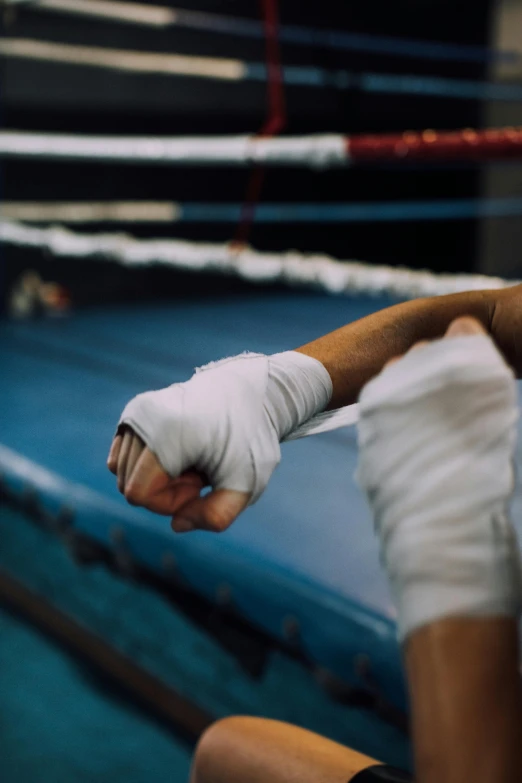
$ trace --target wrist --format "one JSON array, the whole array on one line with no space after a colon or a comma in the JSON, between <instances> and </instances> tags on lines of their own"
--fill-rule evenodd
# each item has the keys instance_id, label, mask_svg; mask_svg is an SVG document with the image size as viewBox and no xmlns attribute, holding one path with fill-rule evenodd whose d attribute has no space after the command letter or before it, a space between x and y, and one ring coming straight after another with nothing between
<instances>
[{"instance_id":1,"label":"wrist","mask_svg":"<svg viewBox=\"0 0 522 783\"><path fill-rule=\"evenodd\" d=\"M410 546L400 547L403 554L399 568L387 568L397 609L399 638L403 642L419 629L447 618L468 618L519 617L521 608L522 588L520 556L516 536L507 517L500 513L470 518L467 531L460 529L454 534L442 524L439 540L432 539L428 550L418 543L406 542ZM463 519L454 523L460 527L466 526Z\"/></svg>"},{"instance_id":2,"label":"wrist","mask_svg":"<svg viewBox=\"0 0 522 783\"><path fill-rule=\"evenodd\" d=\"M294 350L269 356L269 377L266 406L280 441L284 439L293 431L311 418L325 410L332 396L332 381L324 365L318 360Z\"/></svg>"}]
</instances>

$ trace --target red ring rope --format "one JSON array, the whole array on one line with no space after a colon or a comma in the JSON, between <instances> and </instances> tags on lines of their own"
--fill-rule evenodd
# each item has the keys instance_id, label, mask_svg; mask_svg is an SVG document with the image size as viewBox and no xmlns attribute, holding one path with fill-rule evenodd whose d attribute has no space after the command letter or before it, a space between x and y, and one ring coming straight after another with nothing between
<instances>
[{"instance_id":1,"label":"red ring rope","mask_svg":"<svg viewBox=\"0 0 522 783\"><path fill-rule=\"evenodd\" d=\"M347 153L351 160L356 162L409 159L416 160L444 159L465 160L483 160L492 155L496 158L521 157L522 149L522 128L507 128L500 129L480 130L469 129L449 132L440 132L432 130L425 130L421 132L405 132L401 134L379 135L364 135L345 138Z\"/></svg>"}]
</instances>

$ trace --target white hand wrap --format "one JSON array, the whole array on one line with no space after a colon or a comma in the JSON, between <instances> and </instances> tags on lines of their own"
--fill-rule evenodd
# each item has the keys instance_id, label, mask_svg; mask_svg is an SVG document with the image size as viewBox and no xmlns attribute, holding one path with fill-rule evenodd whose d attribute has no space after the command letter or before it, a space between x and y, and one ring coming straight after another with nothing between
<instances>
[{"instance_id":1,"label":"white hand wrap","mask_svg":"<svg viewBox=\"0 0 522 783\"><path fill-rule=\"evenodd\" d=\"M368 495L381 545L381 556L389 577L398 610L399 636L403 639L418 627L449 616L485 616L514 615L519 612L521 597L520 558L516 537L508 519L507 506L514 484L513 457L516 438L517 405L515 379L488 336L476 335L441 340L410 353L386 369L365 387L360 398L358 482Z\"/></svg>"},{"instance_id":2,"label":"white hand wrap","mask_svg":"<svg viewBox=\"0 0 522 783\"><path fill-rule=\"evenodd\" d=\"M280 459L280 442L301 425L326 407L332 394L332 384L329 374L320 362L297 352L292 351L274 355L244 354L210 364L198 370L188 382L173 385L165 389L144 393L131 400L124 410L119 425L127 424L141 437L169 475L176 477L189 468L195 467L207 476L214 489L226 489L252 493L251 504L260 497Z\"/></svg>"}]
</instances>

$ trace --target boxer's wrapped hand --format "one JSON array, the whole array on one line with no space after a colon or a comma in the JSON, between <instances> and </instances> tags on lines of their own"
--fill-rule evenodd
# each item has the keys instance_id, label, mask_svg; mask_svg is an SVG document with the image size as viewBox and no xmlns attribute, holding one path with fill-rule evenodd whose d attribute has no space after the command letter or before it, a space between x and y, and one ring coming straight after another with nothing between
<instances>
[{"instance_id":1,"label":"boxer's wrapped hand","mask_svg":"<svg viewBox=\"0 0 522 783\"><path fill-rule=\"evenodd\" d=\"M390 581L398 611L399 634L402 640L419 627L449 617L518 615L522 603L520 558L516 537L509 519L508 505L514 486L513 462L518 414L514 375L480 325L470 319L460 319L447 331L450 338L422 345L391 364L364 388L360 400L358 480L368 496L381 546L381 556Z\"/></svg>"},{"instance_id":2,"label":"boxer's wrapped hand","mask_svg":"<svg viewBox=\"0 0 522 783\"><path fill-rule=\"evenodd\" d=\"M198 370L190 380L158 391L146 392L131 400L123 411L109 457L108 466L118 477L118 487L130 503L143 506L157 513L174 516L173 526L178 532L198 528L220 531L228 527L242 510L261 496L280 460L280 442L294 430L326 407L333 392L330 377L320 362L296 351L273 355L245 354L208 365ZM204 485L210 485L212 493L200 497Z\"/></svg>"}]
</instances>

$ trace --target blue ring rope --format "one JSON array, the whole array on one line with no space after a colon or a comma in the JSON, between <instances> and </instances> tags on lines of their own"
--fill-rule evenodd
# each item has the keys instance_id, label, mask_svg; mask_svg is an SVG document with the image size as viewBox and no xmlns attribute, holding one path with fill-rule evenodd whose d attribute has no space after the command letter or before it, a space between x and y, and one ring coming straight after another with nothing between
<instances>
[{"instance_id":1,"label":"blue ring rope","mask_svg":"<svg viewBox=\"0 0 522 783\"><path fill-rule=\"evenodd\" d=\"M433 76L419 76L410 74L356 73L342 70L332 71L313 67L287 66L282 69L285 84L293 86L302 86L318 88L331 88L341 90L352 89L374 94L399 94L469 100L482 100L510 102L522 102L522 84L499 84L473 80L455 79ZM245 63L245 80L266 82L266 67L260 63Z\"/></svg>"},{"instance_id":2,"label":"blue ring rope","mask_svg":"<svg viewBox=\"0 0 522 783\"><path fill-rule=\"evenodd\" d=\"M295 222L326 223L390 222L453 220L518 216L522 215L522 197L516 198L481 199L457 199L433 201L418 201L359 203L305 204L301 203L277 204L259 204L255 213L255 223L291 223ZM177 221L182 222L237 223L241 219L242 204L183 203L179 205L180 212Z\"/></svg>"},{"instance_id":3,"label":"blue ring rope","mask_svg":"<svg viewBox=\"0 0 522 783\"><path fill-rule=\"evenodd\" d=\"M280 28L279 37L282 42L300 45L319 47L342 51L362 52L427 60L485 63L498 62L515 62L521 59L521 53L514 51L503 51L481 46L425 41L417 39L355 33L290 25L284 25ZM176 24L191 28L239 36L247 38L264 39L264 28L258 21L222 15L176 9Z\"/></svg>"}]
</instances>

